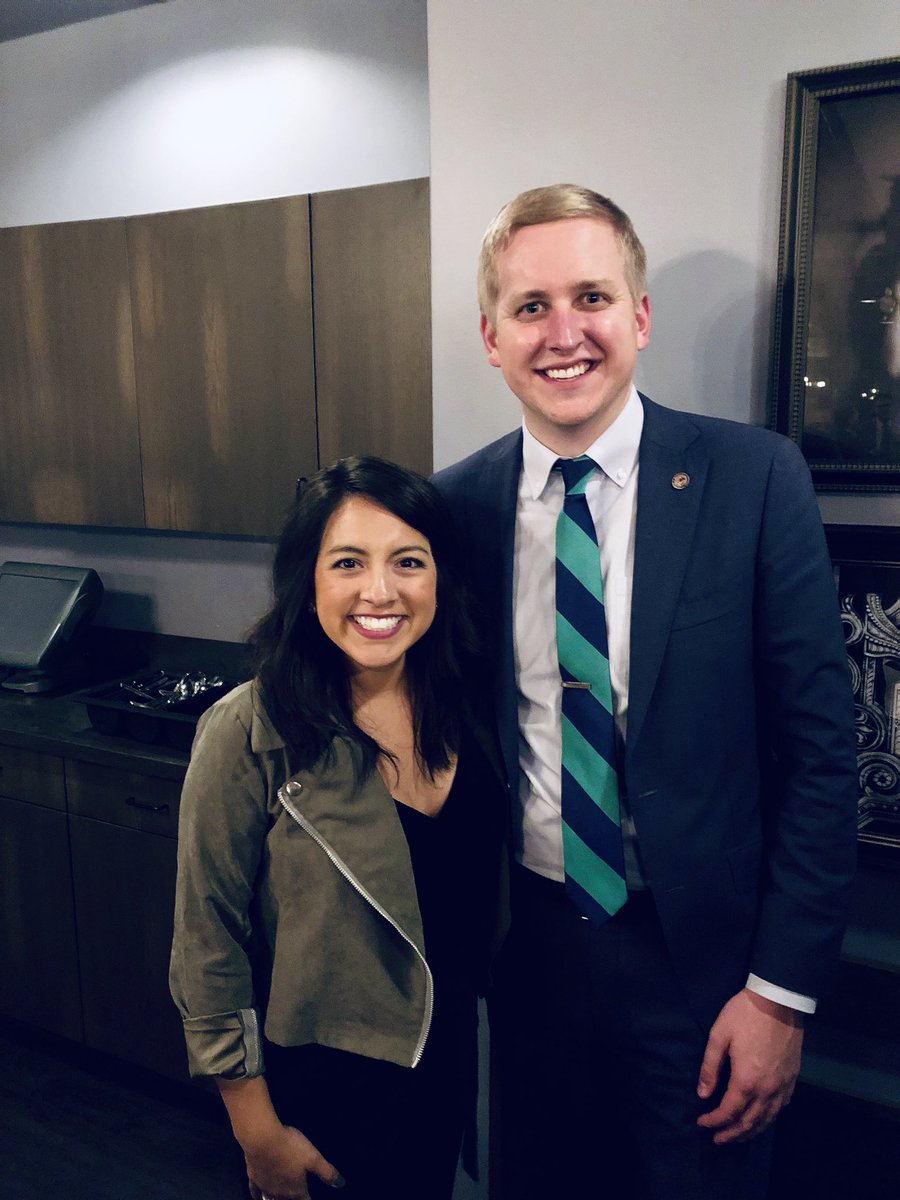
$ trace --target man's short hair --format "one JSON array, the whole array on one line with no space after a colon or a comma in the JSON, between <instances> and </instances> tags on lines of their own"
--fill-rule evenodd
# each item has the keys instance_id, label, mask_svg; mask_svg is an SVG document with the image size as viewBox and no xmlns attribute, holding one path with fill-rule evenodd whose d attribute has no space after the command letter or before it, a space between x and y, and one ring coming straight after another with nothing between
<instances>
[{"instance_id":1,"label":"man's short hair","mask_svg":"<svg viewBox=\"0 0 900 1200\"><path fill-rule=\"evenodd\" d=\"M524 191L504 206L490 224L483 239L478 268L478 299L481 310L493 323L499 291L498 257L506 249L515 233L521 228L560 220L586 217L603 221L613 228L624 256L626 279L636 305L646 291L646 253L627 214L609 199L587 188L571 184L556 184Z\"/></svg>"}]
</instances>

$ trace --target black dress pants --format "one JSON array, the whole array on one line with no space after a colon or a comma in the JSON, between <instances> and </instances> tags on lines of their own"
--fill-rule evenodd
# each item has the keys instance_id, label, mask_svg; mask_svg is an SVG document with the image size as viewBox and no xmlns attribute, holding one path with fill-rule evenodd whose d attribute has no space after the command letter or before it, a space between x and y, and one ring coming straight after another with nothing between
<instances>
[{"instance_id":1,"label":"black dress pants","mask_svg":"<svg viewBox=\"0 0 900 1200\"><path fill-rule=\"evenodd\" d=\"M311 1198L339 1197L343 1200L451 1200L464 1128L473 1109L475 1094L475 994L464 1004L451 1006L451 1012L435 1010L435 1019L421 1063L413 1069L322 1046L282 1047L266 1043L266 1078L279 1119L301 1130L341 1173L347 1184L339 1192L325 1186L316 1177L308 1176Z\"/></svg>"},{"instance_id":2,"label":"black dress pants","mask_svg":"<svg viewBox=\"0 0 900 1200\"><path fill-rule=\"evenodd\" d=\"M497 1103L502 1200L592 1200L619 1195L634 1200L760 1200L766 1193L772 1134L737 1145L714 1146L711 1133L696 1126L697 1117L719 1102L700 1102L695 1091L708 1032L694 1018L669 958L651 895L633 894L620 913L598 929L582 919L565 895L564 887L519 867L513 873L513 927L497 962L490 1014Z\"/></svg>"}]
</instances>

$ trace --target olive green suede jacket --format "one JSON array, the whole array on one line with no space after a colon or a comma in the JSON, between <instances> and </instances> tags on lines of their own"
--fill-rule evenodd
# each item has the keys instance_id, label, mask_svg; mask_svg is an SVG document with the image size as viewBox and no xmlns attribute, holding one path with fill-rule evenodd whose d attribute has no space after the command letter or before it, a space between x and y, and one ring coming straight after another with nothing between
<instances>
[{"instance_id":1,"label":"olive green suede jacket","mask_svg":"<svg viewBox=\"0 0 900 1200\"><path fill-rule=\"evenodd\" d=\"M291 772L286 745L266 716L256 685L248 682L228 694L201 717L181 800L175 921L169 985L184 1021L191 1075L242 1078L261 1074L264 1069L260 1026L263 1007L266 1038L281 1045L319 1044L414 1067L423 1053L431 1021L433 991L408 848L394 803L377 771L356 781L350 745L337 739L332 754L308 770ZM498 906L485 920L485 963L498 943L505 925L502 878L504 856L498 850Z\"/></svg>"}]
</instances>

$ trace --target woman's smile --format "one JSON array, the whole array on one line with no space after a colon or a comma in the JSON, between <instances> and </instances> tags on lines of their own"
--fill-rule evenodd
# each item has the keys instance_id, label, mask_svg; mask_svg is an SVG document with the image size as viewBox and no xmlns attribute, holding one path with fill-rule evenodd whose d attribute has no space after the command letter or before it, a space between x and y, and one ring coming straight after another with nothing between
<instances>
[{"instance_id":1,"label":"woman's smile","mask_svg":"<svg viewBox=\"0 0 900 1200\"><path fill-rule=\"evenodd\" d=\"M380 616L356 614L350 616L349 620L356 626L361 635L368 638L381 639L393 636L399 629L405 617L401 615L392 615Z\"/></svg>"}]
</instances>

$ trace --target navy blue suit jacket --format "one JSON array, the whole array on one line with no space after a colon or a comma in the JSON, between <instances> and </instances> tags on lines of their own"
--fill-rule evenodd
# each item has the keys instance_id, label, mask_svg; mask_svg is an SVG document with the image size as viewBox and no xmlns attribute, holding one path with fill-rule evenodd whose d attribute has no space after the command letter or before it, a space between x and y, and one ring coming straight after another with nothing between
<instances>
[{"instance_id":1,"label":"navy blue suit jacket","mask_svg":"<svg viewBox=\"0 0 900 1200\"><path fill-rule=\"evenodd\" d=\"M821 993L838 956L856 845L856 766L849 676L831 567L806 463L793 443L765 429L664 409L642 396L645 414L640 450L630 649L630 685L623 783L635 822L641 859L677 969L698 1017L708 1024L745 981L748 970L787 989L815 997ZM500 734L511 787L518 786L518 735L512 629L514 531L522 436L516 431L434 477L458 517L482 605L485 634L493 653ZM690 479L678 490L671 480L683 471Z\"/></svg>"}]
</instances>

